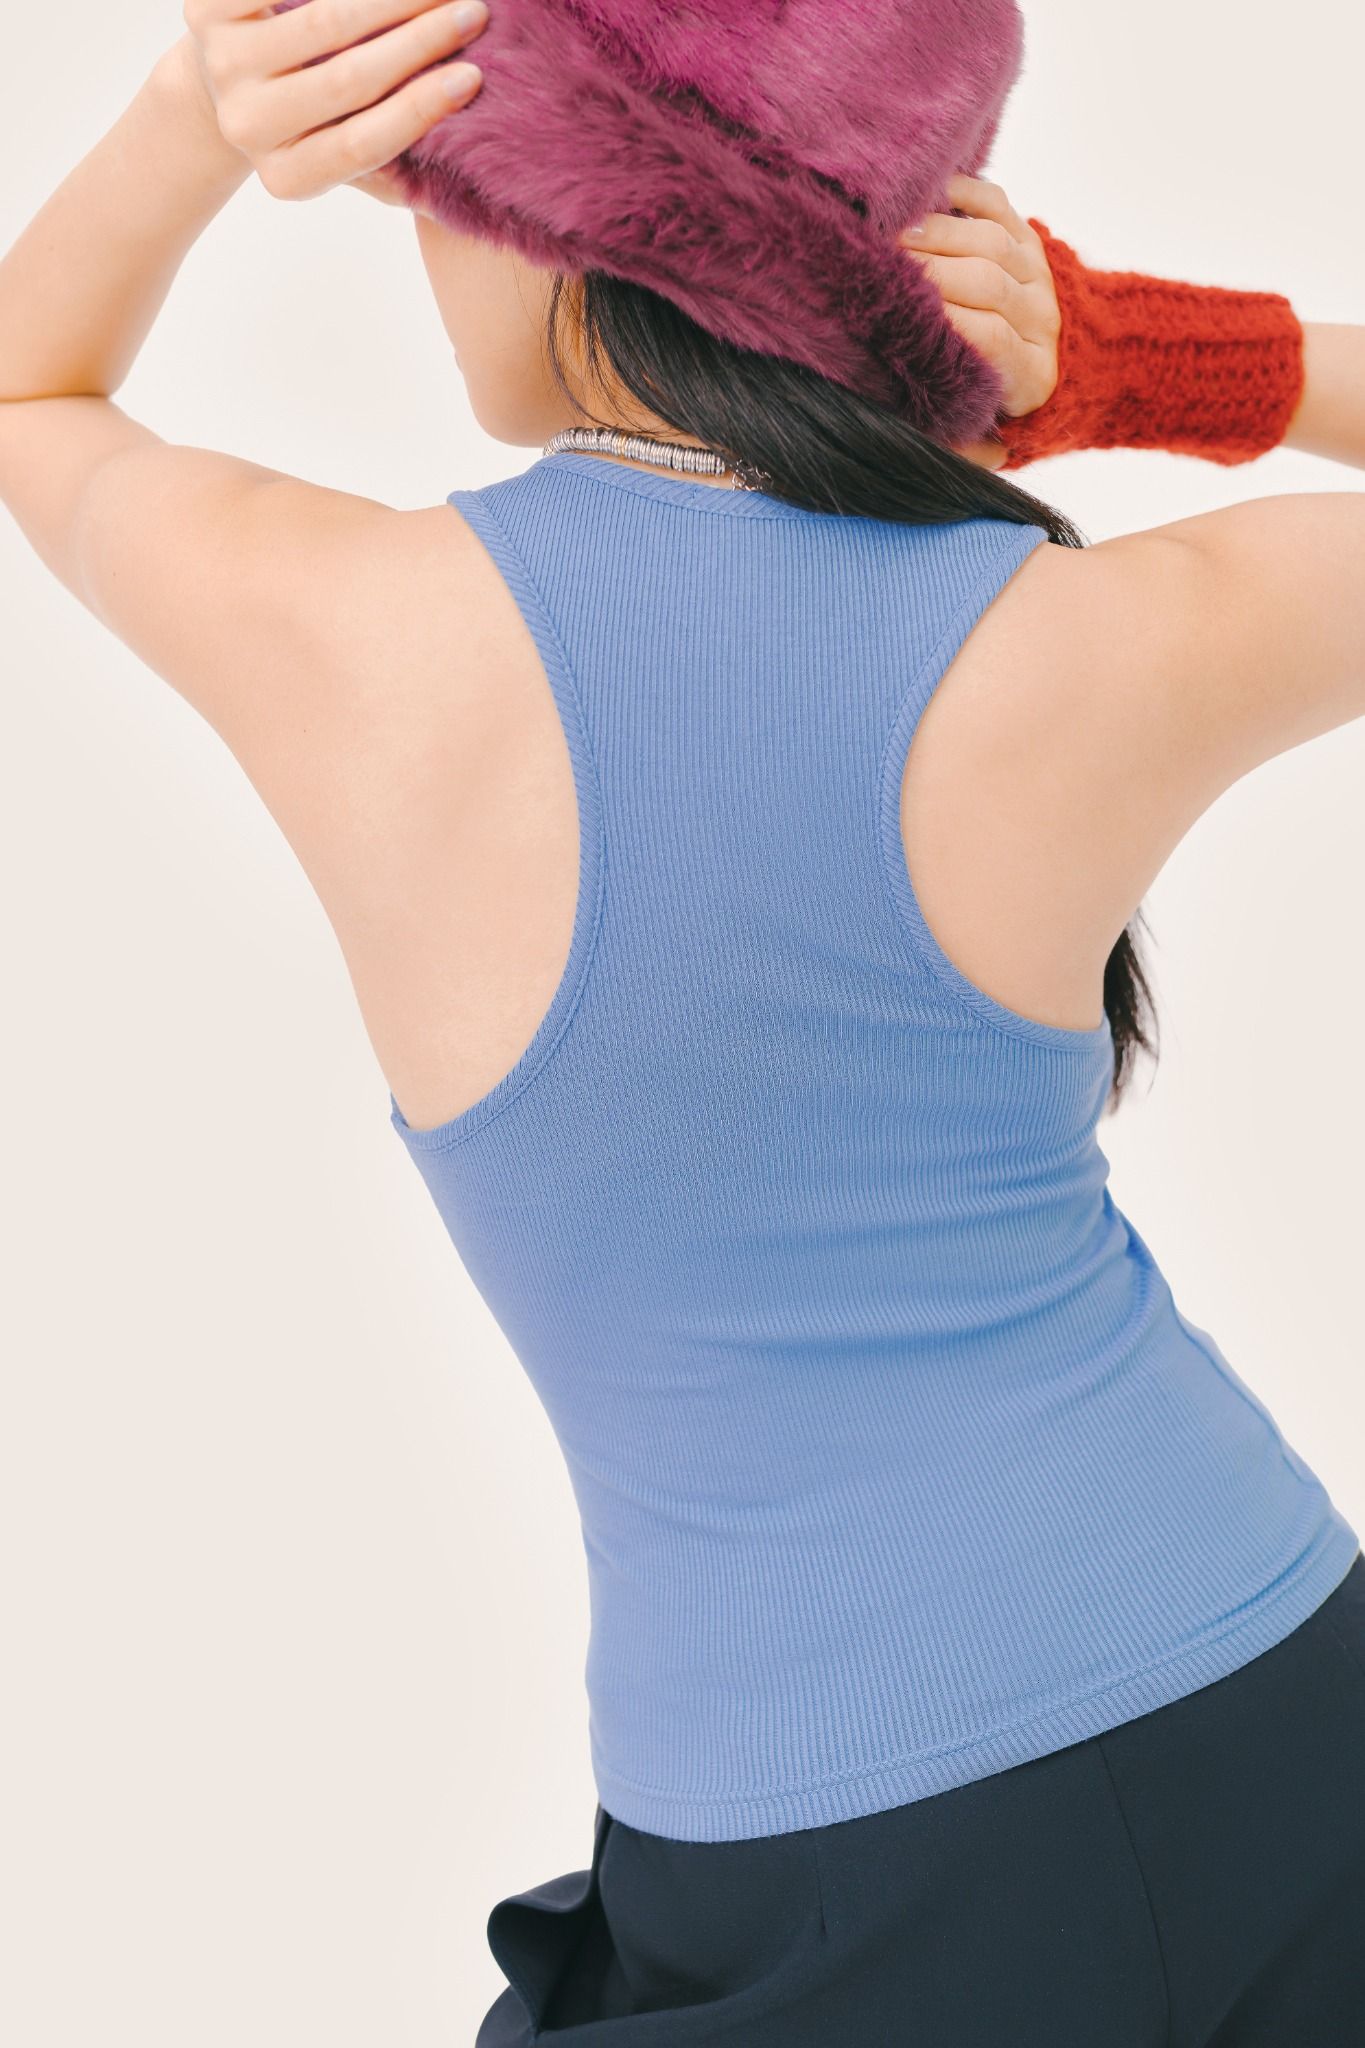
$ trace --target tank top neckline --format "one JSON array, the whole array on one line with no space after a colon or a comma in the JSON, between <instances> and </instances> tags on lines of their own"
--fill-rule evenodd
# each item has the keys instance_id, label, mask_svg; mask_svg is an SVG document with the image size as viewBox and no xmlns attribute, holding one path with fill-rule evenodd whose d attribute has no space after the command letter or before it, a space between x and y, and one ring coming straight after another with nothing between
<instances>
[{"instance_id":1,"label":"tank top neckline","mask_svg":"<svg viewBox=\"0 0 1365 2048\"><path fill-rule=\"evenodd\" d=\"M727 517L806 519L827 516L762 492L719 487L678 471L635 469L580 450L567 449L539 457L531 471L575 474L654 500Z\"/></svg>"}]
</instances>

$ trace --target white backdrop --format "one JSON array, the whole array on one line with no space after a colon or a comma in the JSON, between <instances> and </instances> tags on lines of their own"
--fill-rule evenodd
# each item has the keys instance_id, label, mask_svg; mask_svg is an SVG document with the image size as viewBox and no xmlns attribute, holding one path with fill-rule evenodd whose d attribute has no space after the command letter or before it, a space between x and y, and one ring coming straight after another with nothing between
<instances>
[{"instance_id":1,"label":"white backdrop","mask_svg":"<svg viewBox=\"0 0 1365 2048\"><path fill-rule=\"evenodd\" d=\"M582 1679L588 1603L572 1495L546 1420L456 1257L388 1119L388 1097L322 909L279 832L214 732L72 600L0 520L0 813L7 992L0 1023L6 1094L0 1307L0 2036L25 2048L380 2048L466 2044L502 1983L483 1930L498 1897L588 1861L593 1802ZM1186 1314L1211 1332L1357 1526L1365 1530L1365 1376L1361 1332L1361 880L1365 873L1365 730L1353 725L1272 762L1229 793L1188 837L1148 897L1165 1043L1159 1071L1101 1131L1116 1197L1151 1243ZM995 175L1092 262L1288 292L1305 319L1365 321L1356 133L1365 18L1354 0L1275 6L1034 0L1028 66L996 148ZM289 207L250 184L194 250L118 402L167 438L223 448L329 485L412 507L527 465L472 422L404 215L347 190ZM8 18L0 77L0 240L5 246L115 116L182 21L163 0L64 0ZM1361 488L1357 473L1281 452L1237 472L1159 455L1072 456L1029 475L1095 539L1269 491Z\"/></svg>"}]
</instances>

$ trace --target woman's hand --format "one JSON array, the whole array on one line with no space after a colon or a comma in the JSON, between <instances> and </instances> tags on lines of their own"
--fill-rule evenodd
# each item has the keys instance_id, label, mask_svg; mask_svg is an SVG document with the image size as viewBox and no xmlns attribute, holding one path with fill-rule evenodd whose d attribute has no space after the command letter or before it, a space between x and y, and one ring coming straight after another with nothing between
<instances>
[{"instance_id":1,"label":"woman's hand","mask_svg":"<svg viewBox=\"0 0 1365 2048\"><path fill-rule=\"evenodd\" d=\"M245 156L272 197L299 201L348 183L392 205L407 203L385 167L443 117L473 98L483 79L474 63L445 61L476 39L489 17L485 0L455 0L455 4L422 5L420 0L315 0L264 12L250 0L185 0L183 11L203 87L210 96L223 137Z\"/></svg>"},{"instance_id":2,"label":"woman's hand","mask_svg":"<svg viewBox=\"0 0 1365 2048\"><path fill-rule=\"evenodd\" d=\"M946 194L957 213L934 213L899 237L899 244L917 256L941 290L950 322L999 370L1005 385L1002 411L1012 418L1035 411L1053 395L1058 379L1058 339L1061 321L1056 292L1041 237L1014 209L1000 186L978 178L956 176ZM997 470L1007 457L998 441L989 440L958 451L984 466Z\"/></svg>"}]
</instances>

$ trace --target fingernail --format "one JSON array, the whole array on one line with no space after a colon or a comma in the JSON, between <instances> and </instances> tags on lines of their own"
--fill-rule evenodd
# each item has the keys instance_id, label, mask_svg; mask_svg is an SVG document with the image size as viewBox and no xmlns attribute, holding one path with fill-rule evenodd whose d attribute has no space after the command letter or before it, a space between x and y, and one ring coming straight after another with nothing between
<instances>
[{"instance_id":1,"label":"fingernail","mask_svg":"<svg viewBox=\"0 0 1365 2048\"><path fill-rule=\"evenodd\" d=\"M488 9L483 0L461 0L461 4L456 7L452 19L457 32L466 32L483 24L487 20Z\"/></svg>"},{"instance_id":2,"label":"fingernail","mask_svg":"<svg viewBox=\"0 0 1365 2048\"><path fill-rule=\"evenodd\" d=\"M482 71L478 66L466 61L459 61L446 67L443 80L445 95L452 100L467 98L482 80Z\"/></svg>"}]
</instances>

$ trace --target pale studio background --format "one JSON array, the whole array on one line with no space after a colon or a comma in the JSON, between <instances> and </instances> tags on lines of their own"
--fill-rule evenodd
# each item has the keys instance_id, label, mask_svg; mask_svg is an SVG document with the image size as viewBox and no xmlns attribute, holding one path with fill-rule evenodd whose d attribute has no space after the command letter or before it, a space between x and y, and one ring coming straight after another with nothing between
<instances>
[{"instance_id":1,"label":"pale studio background","mask_svg":"<svg viewBox=\"0 0 1365 2048\"><path fill-rule=\"evenodd\" d=\"M549 1428L389 1125L387 1095L327 921L278 830L214 732L70 598L0 521L5 1130L0 1307L0 2035L18 2048L423 2048L468 2042L503 1981L485 1946L485 1916L500 1896L588 1862L593 1804L582 1681L587 1593L572 1496ZM1365 1357L1360 1324L1365 729L1355 725L1280 758L1231 791L1188 837L1148 898L1165 1029L1161 1068L1101 1130L1116 1195L1163 1261L1183 1310L1214 1335L1355 1524L1365 1531ZM1365 20L1354 0L1280 6L1035 0L1028 62L993 161L1013 197L1098 263L1287 291L1308 319L1365 321L1356 130ZM504 449L474 425L422 274L409 218L348 190L292 207L249 184L195 249L119 402L167 438L224 448L323 483L412 507L524 467L537 451ZM7 18L0 76L0 240L5 246L119 111L182 19L164 0L60 0ZM1268 491L1361 489L1358 473L1283 453L1236 472L1158 455L1074 456L1030 473L1095 539Z\"/></svg>"}]
</instances>

